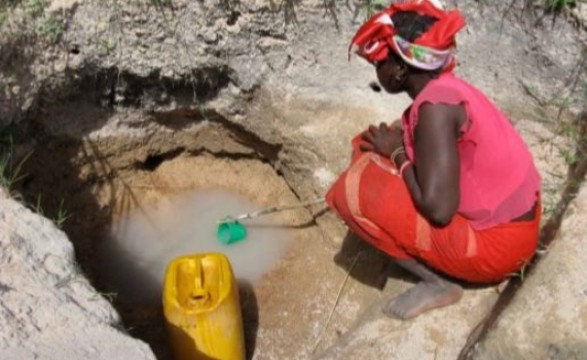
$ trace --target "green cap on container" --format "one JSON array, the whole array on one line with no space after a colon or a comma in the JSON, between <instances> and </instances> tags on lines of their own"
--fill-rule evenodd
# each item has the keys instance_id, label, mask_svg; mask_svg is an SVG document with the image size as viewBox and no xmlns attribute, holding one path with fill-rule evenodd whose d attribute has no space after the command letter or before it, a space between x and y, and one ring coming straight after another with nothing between
<instances>
[{"instance_id":1,"label":"green cap on container","mask_svg":"<svg viewBox=\"0 0 587 360\"><path fill-rule=\"evenodd\" d=\"M217 237L220 242L225 245L232 244L239 241L243 239L247 236L247 231L245 227L237 221L227 221L229 222L224 222L219 225L217 231Z\"/></svg>"}]
</instances>

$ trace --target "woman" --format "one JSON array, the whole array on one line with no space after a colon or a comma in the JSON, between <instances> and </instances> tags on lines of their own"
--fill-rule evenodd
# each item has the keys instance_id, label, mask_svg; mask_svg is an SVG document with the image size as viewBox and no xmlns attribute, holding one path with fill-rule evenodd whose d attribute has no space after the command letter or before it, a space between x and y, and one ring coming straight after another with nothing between
<instances>
[{"instance_id":1,"label":"woman","mask_svg":"<svg viewBox=\"0 0 587 360\"><path fill-rule=\"evenodd\" d=\"M371 127L353 140L353 158L350 166L338 179L327 194L327 203L347 224L351 230L368 242L390 255L396 263L421 279L419 284L389 301L382 311L388 315L403 319L412 318L428 310L456 302L462 297L462 288L450 278L479 283L497 282L516 272L532 257L537 244L540 216L539 192L540 178L527 147L507 118L477 89L453 75L455 35L465 24L458 11L445 12L429 0L397 2L373 17L359 29L351 44L361 56L375 66L379 83L390 94L405 92L414 100L401 119L401 129L383 124Z\"/></svg>"}]
</instances>

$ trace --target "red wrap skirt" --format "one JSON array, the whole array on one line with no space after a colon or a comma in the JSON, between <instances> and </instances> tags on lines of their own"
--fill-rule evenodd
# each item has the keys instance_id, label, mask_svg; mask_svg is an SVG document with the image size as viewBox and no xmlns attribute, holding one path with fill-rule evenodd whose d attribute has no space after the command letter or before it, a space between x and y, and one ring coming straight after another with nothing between
<instances>
[{"instance_id":1,"label":"red wrap skirt","mask_svg":"<svg viewBox=\"0 0 587 360\"><path fill-rule=\"evenodd\" d=\"M537 213L533 220L522 222L512 222L481 230L477 230L471 227L467 219L457 214L446 227L436 227L432 225L417 212L408 190L395 165L388 159L372 152L361 152L358 147L359 141L358 137L353 140L354 153L351 165L341 175L327 193L326 200L329 206L348 226L355 233L363 239L396 259L416 259L439 271L456 278L472 282L495 282L515 273L533 256L537 245L540 219L540 206L537 206Z\"/></svg>"}]
</instances>

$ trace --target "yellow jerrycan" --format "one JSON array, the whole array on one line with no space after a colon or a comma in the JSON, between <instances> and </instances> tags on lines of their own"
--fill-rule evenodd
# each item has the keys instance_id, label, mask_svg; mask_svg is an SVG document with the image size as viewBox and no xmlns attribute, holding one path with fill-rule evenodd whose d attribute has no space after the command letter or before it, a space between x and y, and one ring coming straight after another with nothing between
<instances>
[{"instance_id":1,"label":"yellow jerrycan","mask_svg":"<svg viewBox=\"0 0 587 360\"><path fill-rule=\"evenodd\" d=\"M245 360L244 332L237 285L229 261L225 255L218 253L205 253L183 256L175 259L169 263L165 274L163 292L163 304L165 317L171 345L175 360Z\"/></svg>"}]
</instances>

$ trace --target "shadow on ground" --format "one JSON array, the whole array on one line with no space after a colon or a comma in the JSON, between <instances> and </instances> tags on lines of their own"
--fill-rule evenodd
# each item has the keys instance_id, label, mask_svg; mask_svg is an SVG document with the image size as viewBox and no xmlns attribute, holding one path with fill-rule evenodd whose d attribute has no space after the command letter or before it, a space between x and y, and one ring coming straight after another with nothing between
<instances>
[{"instance_id":1,"label":"shadow on ground","mask_svg":"<svg viewBox=\"0 0 587 360\"><path fill-rule=\"evenodd\" d=\"M399 279L416 283L417 279L393 263L392 259L386 254L361 239L352 232L348 232L345 237L339 251L334 257L334 262L348 273L350 271L350 277L359 282L367 286L382 290L384 289L389 278L395 279Z\"/></svg>"}]
</instances>

